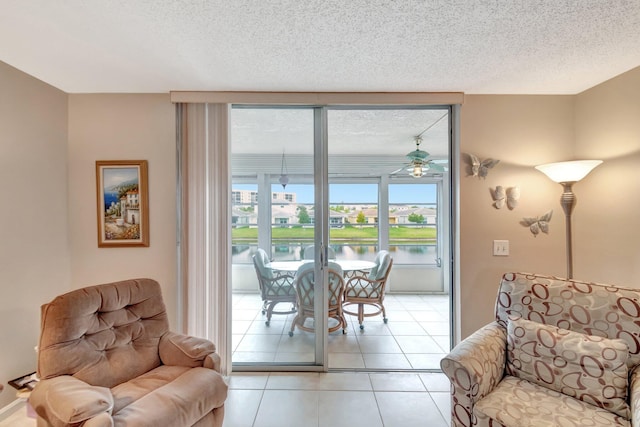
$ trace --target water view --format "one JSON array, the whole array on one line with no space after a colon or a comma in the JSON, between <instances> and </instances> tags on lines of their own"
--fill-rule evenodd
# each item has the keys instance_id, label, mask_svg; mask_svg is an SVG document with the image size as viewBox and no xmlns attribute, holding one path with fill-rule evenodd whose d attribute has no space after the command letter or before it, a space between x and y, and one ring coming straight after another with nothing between
<instances>
[{"instance_id":1,"label":"water view","mask_svg":"<svg viewBox=\"0 0 640 427\"><path fill-rule=\"evenodd\" d=\"M389 250L394 260L394 265L405 264L435 265L437 256L436 244L399 244L397 245L390 245ZM335 250L338 259L351 260L362 260L373 261L378 250L377 245L338 245L330 244L331 248ZM280 244L272 246L272 257L274 261L285 261L298 260L302 259L302 250L307 244ZM252 257L257 249L257 245L240 245L236 244L232 246L232 264L239 264L252 263Z\"/></svg>"}]
</instances>

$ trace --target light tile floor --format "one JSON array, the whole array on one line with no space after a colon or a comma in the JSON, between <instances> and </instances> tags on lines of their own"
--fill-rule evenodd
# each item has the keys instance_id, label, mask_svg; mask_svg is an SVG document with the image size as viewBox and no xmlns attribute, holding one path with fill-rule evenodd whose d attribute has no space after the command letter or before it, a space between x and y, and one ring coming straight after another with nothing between
<instances>
[{"instance_id":1,"label":"light tile floor","mask_svg":"<svg viewBox=\"0 0 640 427\"><path fill-rule=\"evenodd\" d=\"M388 294L385 299L388 323L383 323L381 315L364 318L364 329L360 330L355 316L346 315L348 326L346 335L339 330L330 334L328 340L329 369L396 370L440 370L439 361L448 353L450 344L449 331L449 295L424 295ZM314 353L314 334L295 329L292 338L288 334L295 314L273 316L269 326L265 325L266 316L261 313L262 303L258 294L233 294L232 331L233 360L234 366L256 363L306 362L313 363Z\"/></svg>"},{"instance_id":2,"label":"light tile floor","mask_svg":"<svg viewBox=\"0 0 640 427\"><path fill-rule=\"evenodd\" d=\"M235 373L230 378L230 390L225 406L224 427L267 427L271 426L322 427L410 427L415 426L448 427L450 418L449 382L443 373L368 373L337 372L333 373Z\"/></svg>"}]
</instances>

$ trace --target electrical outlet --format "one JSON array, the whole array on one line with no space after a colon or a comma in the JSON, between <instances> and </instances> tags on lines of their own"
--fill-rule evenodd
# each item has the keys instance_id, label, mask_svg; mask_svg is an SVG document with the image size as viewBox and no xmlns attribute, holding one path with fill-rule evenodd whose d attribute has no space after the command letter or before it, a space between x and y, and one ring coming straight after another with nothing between
<instances>
[{"instance_id":1,"label":"electrical outlet","mask_svg":"<svg viewBox=\"0 0 640 427\"><path fill-rule=\"evenodd\" d=\"M496 256L508 256L509 254L509 241L507 240L494 240L493 243L493 255Z\"/></svg>"}]
</instances>

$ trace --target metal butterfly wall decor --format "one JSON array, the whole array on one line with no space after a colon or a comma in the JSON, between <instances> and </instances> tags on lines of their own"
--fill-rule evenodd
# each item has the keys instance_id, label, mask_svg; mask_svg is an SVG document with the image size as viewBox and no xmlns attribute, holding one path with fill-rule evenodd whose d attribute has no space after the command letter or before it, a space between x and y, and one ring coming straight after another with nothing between
<instances>
[{"instance_id":1,"label":"metal butterfly wall decor","mask_svg":"<svg viewBox=\"0 0 640 427\"><path fill-rule=\"evenodd\" d=\"M518 204L520 196L520 191L519 187L511 187L505 188L501 186L496 186L495 190L491 190L492 195L494 202L493 204L496 209L500 209L506 205L509 210L513 210Z\"/></svg>"},{"instance_id":2,"label":"metal butterfly wall decor","mask_svg":"<svg viewBox=\"0 0 640 427\"><path fill-rule=\"evenodd\" d=\"M553 210L550 210L543 215L539 217L525 217L521 223L524 226L528 227L534 236L535 238L541 232L548 234L549 230L549 223L552 216Z\"/></svg>"},{"instance_id":3,"label":"metal butterfly wall decor","mask_svg":"<svg viewBox=\"0 0 640 427\"><path fill-rule=\"evenodd\" d=\"M494 167L500 160L489 158L481 160L476 156L469 153L468 155L471 161L471 168L472 176L485 179L490 169Z\"/></svg>"}]
</instances>

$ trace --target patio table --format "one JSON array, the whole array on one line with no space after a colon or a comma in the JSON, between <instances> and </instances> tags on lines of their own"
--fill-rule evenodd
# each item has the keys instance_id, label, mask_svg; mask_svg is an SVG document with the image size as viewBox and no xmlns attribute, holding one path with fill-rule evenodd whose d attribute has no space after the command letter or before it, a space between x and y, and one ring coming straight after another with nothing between
<instances>
[{"instance_id":1,"label":"patio table","mask_svg":"<svg viewBox=\"0 0 640 427\"><path fill-rule=\"evenodd\" d=\"M363 260L331 260L332 262L336 262L342 269L346 276L349 276L350 272L369 270L375 266L374 262ZM302 260L298 261L274 261L266 264L265 267L270 268L273 270L289 272L296 272L301 265L306 263L315 262L312 260Z\"/></svg>"}]
</instances>

